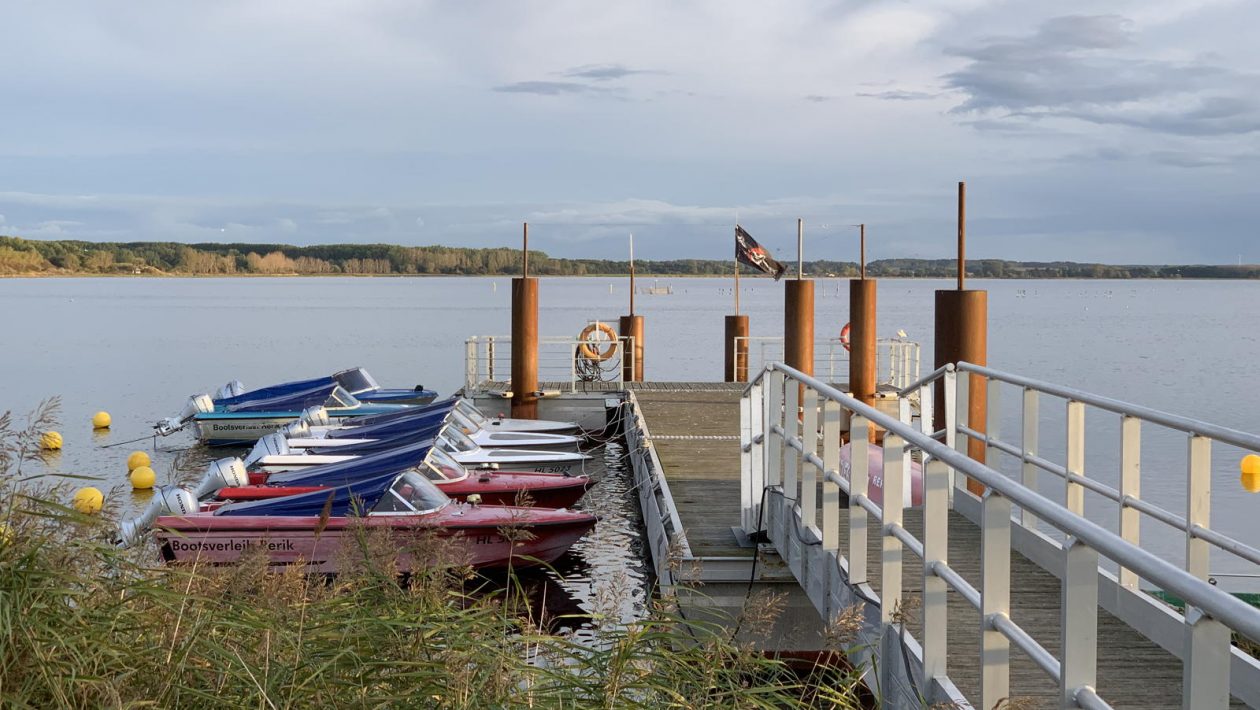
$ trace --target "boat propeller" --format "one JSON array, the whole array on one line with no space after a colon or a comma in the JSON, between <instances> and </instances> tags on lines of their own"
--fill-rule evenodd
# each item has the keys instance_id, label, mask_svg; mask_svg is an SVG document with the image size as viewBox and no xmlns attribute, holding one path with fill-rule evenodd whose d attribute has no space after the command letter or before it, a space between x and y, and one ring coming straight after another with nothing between
<instances>
[{"instance_id":1,"label":"boat propeller","mask_svg":"<svg viewBox=\"0 0 1260 710\"><path fill-rule=\"evenodd\" d=\"M158 487L149 503L139 516L120 523L118 546L124 548L131 546L146 532L150 529L158 517L165 515L186 515L196 512L199 508L197 501L191 492L182 487L170 486Z\"/></svg>"},{"instance_id":2,"label":"boat propeller","mask_svg":"<svg viewBox=\"0 0 1260 710\"><path fill-rule=\"evenodd\" d=\"M198 394L190 397L184 407L176 417L167 418L154 425L155 432L163 437L180 430L198 414L214 412L214 402L208 394Z\"/></svg>"}]
</instances>

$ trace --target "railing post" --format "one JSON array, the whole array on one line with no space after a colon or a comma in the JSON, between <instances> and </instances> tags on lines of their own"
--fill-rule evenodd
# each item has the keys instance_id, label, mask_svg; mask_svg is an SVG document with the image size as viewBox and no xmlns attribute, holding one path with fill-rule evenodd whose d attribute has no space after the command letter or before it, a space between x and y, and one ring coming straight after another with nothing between
<instances>
[{"instance_id":1,"label":"railing post","mask_svg":"<svg viewBox=\"0 0 1260 710\"><path fill-rule=\"evenodd\" d=\"M784 374L776 370L771 370L766 374L770 381L770 391L769 396L766 400L766 413L764 422L765 430L766 474L765 487L779 486L781 480L781 474L783 447L782 438L772 432L773 427L777 425L782 426L783 412Z\"/></svg>"},{"instance_id":2,"label":"railing post","mask_svg":"<svg viewBox=\"0 0 1260 710\"><path fill-rule=\"evenodd\" d=\"M816 526L817 486L817 471L813 464L805 461L806 454L817 454L818 428L818 394L812 389L807 388L804 393L803 408L803 419L801 436L804 452L801 458L801 471L800 506L802 527L807 528Z\"/></svg>"},{"instance_id":3,"label":"railing post","mask_svg":"<svg viewBox=\"0 0 1260 710\"><path fill-rule=\"evenodd\" d=\"M785 380L784 390L785 398L783 425L783 460L782 493L786 506L780 509L785 513L781 519L784 533L790 532L792 510L799 501L798 480L798 472L800 467L801 455L798 451L787 444L790 439L798 437L800 433L800 425L798 417L801 386L794 380ZM786 543L786 538L781 538L782 542Z\"/></svg>"},{"instance_id":4,"label":"railing post","mask_svg":"<svg viewBox=\"0 0 1260 710\"><path fill-rule=\"evenodd\" d=\"M1120 483L1119 490L1121 500L1119 508L1119 534L1126 541L1136 546L1140 546L1140 511L1126 505L1124 501L1127 496L1140 500L1140 433L1141 419L1124 414L1121 419ZM1134 591L1138 590L1138 578L1135 572L1120 563L1118 579L1121 586Z\"/></svg>"},{"instance_id":5,"label":"railing post","mask_svg":"<svg viewBox=\"0 0 1260 710\"><path fill-rule=\"evenodd\" d=\"M839 474L840 426L842 411L840 403L826 398L823 402L823 459L825 471ZM822 546L824 551L839 551L839 485L828 479L824 473L822 488L823 493L822 510Z\"/></svg>"},{"instance_id":6,"label":"railing post","mask_svg":"<svg viewBox=\"0 0 1260 710\"><path fill-rule=\"evenodd\" d=\"M1001 452L992 445L988 441L1001 439L1001 428L1000 395L1002 387L1002 382L995 380L988 380L986 388L986 395L985 458L985 462L996 470L998 468L997 464L998 458L994 455Z\"/></svg>"},{"instance_id":7,"label":"railing post","mask_svg":"<svg viewBox=\"0 0 1260 710\"><path fill-rule=\"evenodd\" d=\"M983 494L981 529L981 684L980 699L982 708L994 708L1009 697L1009 641L1006 636L992 626L990 619L996 615L1009 615L1010 582L1010 522L1011 505L1009 500L990 488Z\"/></svg>"},{"instance_id":8,"label":"railing post","mask_svg":"<svg viewBox=\"0 0 1260 710\"><path fill-rule=\"evenodd\" d=\"M1210 528L1211 483L1211 439L1198 435L1191 435L1188 442L1188 470L1186 504L1186 570L1200 579L1208 580L1210 565L1210 544L1206 541L1193 535L1194 527Z\"/></svg>"},{"instance_id":9,"label":"railing post","mask_svg":"<svg viewBox=\"0 0 1260 710\"><path fill-rule=\"evenodd\" d=\"M943 416L946 446L957 450L957 426L958 422L957 413L958 373L951 367L947 366L943 382ZM953 508L956 483L956 472L953 467L949 467L949 496L950 508Z\"/></svg>"},{"instance_id":10,"label":"railing post","mask_svg":"<svg viewBox=\"0 0 1260 710\"><path fill-rule=\"evenodd\" d=\"M740 410L741 478L741 527L745 533L751 535L756 532L761 492L763 488L764 473L761 468L764 460L760 445L754 442L755 437L762 432L760 417L763 406L762 395L763 380L751 385L746 395L741 398Z\"/></svg>"},{"instance_id":11,"label":"railing post","mask_svg":"<svg viewBox=\"0 0 1260 710\"><path fill-rule=\"evenodd\" d=\"M1084 477L1085 459L1085 408L1082 402L1070 400L1067 402L1066 425L1066 470L1069 475L1074 474ZM1065 478L1065 506L1072 512L1078 515L1084 516L1084 486Z\"/></svg>"},{"instance_id":12,"label":"railing post","mask_svg":"<svg viewBox=\"0 0 1260 710\"><path fill-rule=\"evenodd\" d=\"M891 534L890 526L902 524L904 503L903 499L904 455L907 451L903 438L886 431L883 442L883 476L881 518L881 621L886 625L894 622L902 599L902 568L903 546L900 540Z\"/></svg>"},{"instance_id":13,"label":"railing post","mask_svg":"<svg viewBox=\"0 0 1260 710\"><path fill-rule=\"evenodd\" d=\"M465 394L471 394L476 389L478 369L477 360L477 336L472 336L465 342Z\"/></svg>"},{"instance_id":14,"label":"railing post","mask_svg":"<svg viewBox=\"0 0 1260 710\"><path fill-rule=\"evenodd\" d=\"M934 564L948 564L948 524L949 486L948 467L941 461L932 458L924 465L924 526L923 530L924 558L923 605L923 655L925 680L945 677L947 673L948 584L934 573Z\"/></svg>"},{"instance_id":15,"label":"railing post","mask_svg":"<svg viewBox=\"0 0 1260 710\"><path fill-rule=\"evenodd\" d=\"M1022 484L1034 491L1038 491L1037 484L1038 467L1027 459L1038 454L1039 448L1039 391L1025 386L1023 390L1022 407L1022 436L1021 449L1023 453L1021 466ZM1036 530L1038 520L1035 515L1021 508L1020 521L1025 527Z\"/></svg>"},{"instance_id":16,"label":"railing post","mask_svg":"<svg viewBox=\"0 0 1260 710\"><path fill-rule=\"evenodd\" d=\"M1062 583L1061 619L1062 639L1060 690L1062 707L1077 707L1076 694L1081 688L1097 688L1098 553L1074 537L1065 542L1064 557L1065 561Z\"/></svg>"},{"instance_id":17,"label":"railing post","mask_svg":"<svg viewBox=\"0 0 1260 710\"><path fill-rule=\"evenodd\" d=\"M869 464L869 422L863 417L854 414L851 418L850 430L849 525L849 570L850 584L855 585L867 583L867 555L868 513L857 501L857 495L866 495L868 490Z\"/></svg>"},{"instance_id":18,"label":"railing post","mask_svg":"<svg viewBox=\"0 0 1260 710\"><path fill-rule=\"evenodd\" d=\"M1204 710L1223 709L1228 707L1230 698L1231 630L1223 624L1207 616L1196 607L1187 606L1185 610L1186 626L1186 646L1183 656L1183 708L1190 710Z\"/></svg>"},{"instance_id":19,"label":"railing post","mask_svg":"<svg viewBox=\"0 0 1260 710\"><path fill-rule=\"evenodd\" d=\"M934 398L932 390L932 384L925 384L919 388L920 428L923 434L930 437L935 433L934 426Z\"/></svg>"},{"instance_id":20,"label":"railing post","mask_svg":"<svg viewBox=\"0 0 1260 710\"><path fill-rule=\"evenodd\" d=\"M495 340L494 336L489 336L487 340L487 380L494 381L494 370L495 366L494 362L495 352Z\"/></svg>"},{"instance_id":21,"label":"railing post","mask_svg":"<svg viewBox=\"0 0 1260 710\"><path fill-rule=\"evenodd\" d=\"M973 375L965 371L957 371L955 379L954 412L955 430L960 426L966 426L972 428L969 415L970 380ZM970 437L955 431L953 447L963 455L969 455L969 443ZM966 491L967 487L966 482L968 478L964 475L959 476L955 470L953 483L956 490Z\"/></svg>"}]
</instances>

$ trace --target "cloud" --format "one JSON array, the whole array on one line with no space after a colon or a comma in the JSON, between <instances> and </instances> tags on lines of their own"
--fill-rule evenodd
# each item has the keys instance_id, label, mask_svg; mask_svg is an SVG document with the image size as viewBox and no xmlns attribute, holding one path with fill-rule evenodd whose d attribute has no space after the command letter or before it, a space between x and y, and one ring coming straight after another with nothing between
<instances>
[{"instance_id":1,"label":"cloud","mask_svg":"<svg viewBox=\"0 0 1260 710\"><path fill-rule=\"evenodd\" d=\"M969 47L954 47L948 53L969 60L965 66L944 76L946 86L960 91L967 97L951 113L980 115L1004 122L1023 122L1060 119L1134 128L1160 133L1201 136L1245 134L1260 131L1260 104L1253 97L1260 88L1259 78L1197 60L1177 61L1137 56L1134 23L1119 15L1063 16L1044 21L1035 33L1021 37L996 37Z\"/></svg>"},{"instance_id":2,"label":"cloud","mask_svg":"<svg viewBox=\"0 0 1260 710\"><path fill-rule=\"evenodd\" d=\"M899 101L917 101L928 100L937 98L942 94L929 92L904 90L888 90L879 92L859 92L855 96L866 98L872 98L884 100Z\"/></svg>"},{"instance_id":3,"label":"cloud","mask_svg":"<svg viewBox=\"0 0 1260 710\"><path fill-rule=\"evenodd\" d=\"M805 101L816 103L823 103L831 101L836 98L833 96L811 94L803 97Z\"/></svg>"},{"instance_id":4,"label":"cloud","mask_svg":"<svg viewBox=\"0 0 1260 710\"><path fill-rule=\"evenodd\" d=\"M577 82L547 81L524 81L494 86L493 91L507 93L524 93L549 96L608 93L607 89Z\"/></svg>"},{"instance_id":5,"label":"cloud","mask_svg":"<svg viewBox=\"0 0 1260 710\"><path fill-rule=\"evenodd\" d=\"M585 79L595 81L606 81L622 79L632 75L653 74L665 73L657 70L638 69L630 68L620 64L610 63L608 64L591 64L575 67L563 72L562 76L579 79Z\"/></svg>"}]
</instances>

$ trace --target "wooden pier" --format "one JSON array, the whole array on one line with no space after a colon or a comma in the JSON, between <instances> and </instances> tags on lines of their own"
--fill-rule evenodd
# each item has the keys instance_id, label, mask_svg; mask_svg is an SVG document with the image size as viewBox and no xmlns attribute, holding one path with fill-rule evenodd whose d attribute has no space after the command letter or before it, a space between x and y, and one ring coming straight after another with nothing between
<instances>
[{"instance_id":1,"label":"wooden pier","mask_svg":"<svg viewBox=\"0 0 1260 710\"><path fill-rule=\"evenodd\" d=\"M739 399L743 386L714 383L640 383L629 385L646 425L694 563L704 567L706 560L752 559L754 548L741 546L732 528L740 525ZM1173 708L1182 706L1182 661L1102 609L1098 609L1098 692L1116 707ZM1061 580L1021 555L1012 552L1010 617L1047 649L1056 650L1061 646ZM956 592L949 592L949 645L969 648L969 652L950 655L948 675L967 698L979 698L979 657L981 623L979 613ZM1059 686L1027 657L1012 648L1009 707L1058 707ZM980 589L980 529L959 512L949 513L949 557L951 567L976 588ZM801 627L799 614L808 601L789 574L790 584L760 578L757 589L795 587L788 603L789 614L796 619L781 626L772 638L782 651L816 648L821 642L817 612L808 607L815 620L812 628ZM730 613L746 598L746 583L709 583L698 588L704 599ZM921 576L907 573L902 593L908 632L921 638ZM868 539L870 592L876 599L880 592L880 536L873 534ZM784 565L773 550L762 546L761 570L782 570ZM918 537L922 537L921 511L906 510L904 526ZM915 687L883 690L913 697ZM840 530L847 530L847 519L841 519ZM1247 707L1235 699L1234 706Z\"/></svg>"}]
</instances>

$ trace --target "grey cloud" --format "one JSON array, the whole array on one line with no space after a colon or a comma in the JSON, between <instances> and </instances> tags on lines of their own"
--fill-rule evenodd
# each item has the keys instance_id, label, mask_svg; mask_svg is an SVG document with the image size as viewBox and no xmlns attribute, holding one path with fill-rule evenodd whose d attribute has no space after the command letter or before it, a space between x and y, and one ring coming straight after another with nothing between
<instances>
[{"instance_id":1,"label":"grey cloud","mask_svg":"<svg viewBox=\"0 0 1260 710\"><path fill-rule=\"evenodd\" d=\"M525 93L549 96L586 94L595 93L603 93L608 90L587 84L575 82L547 81L524 81L495 86L493 90L497 92L510 93Z\"/></svg>"},{"instance_id":2,"label":"grey cloud","mask_svg":"<svg viewBox=\"0 0 1260 710\"><path fill-rule=\"evenodd\" d=\"M620 64L610 63L608 64L594 64L584 65L572 68L562 73L565 77L598 81L605 81L621 79L632 75L651 74L663 73L656 70L630 68Z\"/></svg>"},{"instance_id":3,"label":"grey cloud","mask_svg":"<svg viewBox=\"0 0 1260 710\"><path fill-rule=\"evenodd\" d=\"M899 90L888 90L879 92L860 92L855 95L858 97L897 101L917 101L935 99L941 94L921 91Z\"/></svg>"},{"instance_id":4,"label":"grey cloud","mask_svg":"<svg viewBox=\"0 0 1260 710\"><path fill-rule=\"evenodd\" d=\"M1258 78L1200 62L1178 62L1133 56L1134 37L1132 22L1118 15L1060 17L1045 21L1032 36L995 38L974 47L953 48L950 54L970 60L965 66L944 76L947 87L961 91L967 98L951 111L955 114L978 114L1006 123L1057 117L1098 124L1126 126L1162 133L1199 136L1243 134L1260 130L1260 105L1250 97L1260 86Z\"/></svg>"},{"instance_id":5,"label":"grey cloud","mask_svg":"<svg viewBox=\"0 0 1260 710\"><path fill-rule=\"evenodd\" d=\"M824 103L832 100L836 97L824 95L812 94L803 97L805 101L816 103Z\"/></svg>"}]
</instances>

